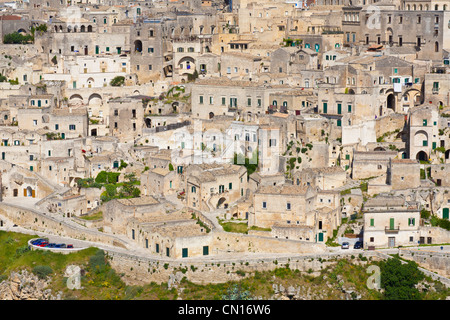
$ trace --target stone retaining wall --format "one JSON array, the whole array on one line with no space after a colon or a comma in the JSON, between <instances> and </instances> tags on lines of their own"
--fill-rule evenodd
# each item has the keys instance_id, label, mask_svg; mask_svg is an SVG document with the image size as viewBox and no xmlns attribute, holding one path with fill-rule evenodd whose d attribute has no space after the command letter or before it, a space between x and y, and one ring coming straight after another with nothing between
<instances>
[{"instance_id":1,"label":"stone retaining wall","mask_svg":"<svg viewBox=\"0 0 450 320\"><path fill-rule=\"evenodd\" d=\"M70 237L70 238L83 240L108 244L124 248L126 248L126 243L120 239L111 235L96 231L87 229L83 229L83 227L77 228L54 218L43 213L27 208L5 203L0 203L0 215L4 216L14 223L24 228L36 231L49 233L60 236Z\"/></svg>"},{"instance_id":2,"label":"stone retaining wall","mask_svg":"<svg viewBox=\"0 0 450 320\"><path fill-rule=\"evenodd\" d=\"M351 254L344 254L312 255L271 258L257 258L257 256L244 258L204 260L197 259L169 260L144 258L112 252L108 252L109 262L118 274L125 273L125 279L128 284L142 285L146 283L155 282L159 284L168 281L171 275L181 271L188 280L194 283L200 284L215 283L223 283L229 281L238 281L256 271L268 271L288 265L290 269L313 274L327 267L336 263L335 259L351 258ZM375 261L385 259L376 252L371 252L362 252L362 255ZM354 259L354 263L367 263Z\"/></svg>"},{"instance_id":3,"label":"stone retaining wall","mask_svg":"<svg viewBox=\"0 0 450 320\"><path fill-rule=\"evenodd\" d=\"M414 261L420 266L426 269L432 270L438 274L445 277L450 277L450 252L437 252L427 251L425 247L424 249L419 250L400 249L400 257L405 259Z\"/></svg>"}]
</instances>

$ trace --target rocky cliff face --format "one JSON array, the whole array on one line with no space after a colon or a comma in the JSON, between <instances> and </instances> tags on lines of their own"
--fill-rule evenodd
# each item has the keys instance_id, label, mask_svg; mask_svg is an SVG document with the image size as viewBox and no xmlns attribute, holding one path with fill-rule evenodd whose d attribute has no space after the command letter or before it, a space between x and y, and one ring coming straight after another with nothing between
<instances>
[{"instance_id":1,"label":"rocky cliff face","mask_svg":"<svg viewBox=\"0 0 450 320\"><path fill-rule=\"evenodd\" d=\"M11 272L10 277L0 283L0 300L61 300L63 294L59 292L56 296L52 294L51 290L47 289L48 285L48 281L44 279L40 279L35 275L25 270L18 272Z\"/></svg>"}]
</instances>

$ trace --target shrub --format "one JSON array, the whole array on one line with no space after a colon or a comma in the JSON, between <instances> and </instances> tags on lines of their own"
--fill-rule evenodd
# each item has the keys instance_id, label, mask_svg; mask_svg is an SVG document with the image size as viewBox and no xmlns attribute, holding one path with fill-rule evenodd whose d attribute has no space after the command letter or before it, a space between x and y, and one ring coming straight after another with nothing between
<instances>
[{"instance_id":1,"label":"shrub","mask_svg":"<svg viewBox=\"0 0 450 320\"><path fill-rule=\"evenodd\" d=\"M120 170L127 167L128 165L125 161L121 160L120 163L120 165L118 169Z\"/></svg>"},{"instance_id":2,"label":"shrub","mask_svg":"<svg viewBox=\"0 0 450 320\"><path fill-rule=\"evenodd\" d=\"M245 272L241 270L237 270L236 273L237 274L240 276L244 277L245 276Z\"/></svg>"},{"instance_id":3,"label":"shrub","mask_svg":"<svg viewBox=\"0 0 450 320\"><path fill-rule=\"evenodd\" d=\"M40 266L35 266L32 271L35 275L37 275L39 279L46 279L48 275L49 275L54 272L53 271L51 267L47 266L39 265Z\"/></svg>"},{"instance_id":4,"label":"shrub","mask_svg":"<svg viewBox=\"0 0 450 320\"><path fill-rule=\"evenodd\" d=\"M89 265L91 269L97 272L103 270L106 265L106 261L104 252L103 250L99 250L96 254L90 257L89 261Z\"/></svg>"},{"instance_id":5,"label":"shrub","mask_svg":"<svg viewBox=\"0 0 450 320\"><path fill-rule=\"evenodd\" d=\"M429 219L431 214L430 211L426 210L427 209L422 209L420 213L422 219Z\"/></svg>"}]
</instances>

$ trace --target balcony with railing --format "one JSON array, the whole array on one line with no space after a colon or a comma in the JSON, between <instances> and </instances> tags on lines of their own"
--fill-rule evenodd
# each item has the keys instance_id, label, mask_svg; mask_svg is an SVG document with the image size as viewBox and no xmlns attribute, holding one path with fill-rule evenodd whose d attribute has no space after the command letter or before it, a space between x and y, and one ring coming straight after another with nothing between
<instances>
[{"instance_id":1,"label":"balcony with railing","mask_svg":"<svg viewBox=\"0 0 450 320\"><path fill-rule=\"evenodd\" d=\"M385 229L385 233L391 234L395 234L399 232L399 227L389 227L391 226L387 227L386 225Z\"/></svg>"}]
</instances>

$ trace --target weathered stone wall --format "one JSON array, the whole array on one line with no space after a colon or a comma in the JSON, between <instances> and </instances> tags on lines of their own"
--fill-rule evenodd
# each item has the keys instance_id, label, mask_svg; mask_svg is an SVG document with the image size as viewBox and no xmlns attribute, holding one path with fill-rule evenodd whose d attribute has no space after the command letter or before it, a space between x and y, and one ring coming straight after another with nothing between
<instances>
[{"instance_id":1,"label":"weathered stone wall","mask_svg":"<svg viewBox=\"0 0 450 320\"><path fill-rule=\"evenodd\" d=\"M4 216L19 226L35 231L51 233L56 235L69 237L76 239L103 243L125 248L126 246L122 240L112 235L104 234L104 233L88 229L76 228L37 211L22 207L4 203L0 203L0 216Z\"/></svg>"},{"instance_id":2,"label":"weathered stone wall","mask_svg":"<svg viewBox=\"0 0 450 320\"><path fill-rule=\"evenodd\" d=\"M416 262L420 266L428 270L432 270L442 276L446 277L450 277L450 252L437 252L429 251L423 248L419 251L415 249L400 249L400 257L408 260L412 260Z\"/></svg>"},{"instance_id":3,"label":"weathered stone wall","mask_svg":"<svg viewBox=\"0 0 450 320\"><path fill-rule=\"evenodd\" d=\"M223 283L229 281L234 281L241 280L243 277L235 272L239 270L245 272L246 276L257 271L268 271L288 265L291 270L297 269L302 272L317 272L335 263L334 259L341 259L345 258L350 259L350 254L337 254L321 255L320 257L312 255L299 256L291 255L290 257L274 258L237 258L224 260L198 260L194 259L178 260L170 260L142 259L132 256L108 252L109 262L118 274L122 273L126 274L124 280L129 284L141 284L153 282L159 283L168 282L170 275L179 271L184 272L184 274L189 281L200 284L215 283ZM377 261L384 259L376 252L362 252L362 255Z\"/></svg>"}]
</instances>

